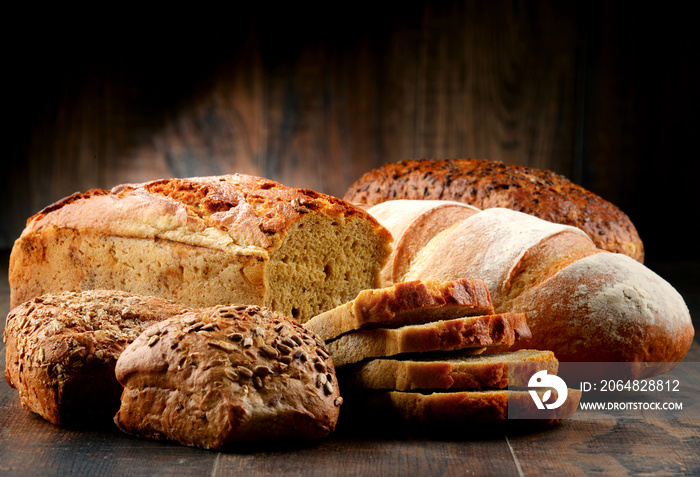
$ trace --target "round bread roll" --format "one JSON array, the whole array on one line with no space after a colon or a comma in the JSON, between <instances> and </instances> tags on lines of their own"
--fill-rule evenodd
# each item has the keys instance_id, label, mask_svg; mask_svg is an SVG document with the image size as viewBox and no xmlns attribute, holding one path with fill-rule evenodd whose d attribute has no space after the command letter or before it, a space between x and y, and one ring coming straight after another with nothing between
<instances>
[{"instance_id":1,"label":"round bread roll","mask_svg":"<svg viewBox=\"0 0 700 477\"><path fill-rule=\"evenodd\" d=\"M121 387L115 378L114 371L117 360L123 349L152 324L191 310L189 307L162 298L141 296L115 290L90 290L82 292L64 292L36 297L16 307L9 313L4 331L5 351L5 376L9 385L18 390L22 406L56 425L68 427L99 427L110 422L120 404Z\"/></svg>"},{"instance_id":2,"label":"round bread roll","mask_svg":"<svg viewBox=\"0 0 700 477\"><path fill-rule=\"evenodd\" d=\"M121 355L116 367L117 380L124 386L120 409L115 418L116 425L125 432L150 438L172 440L188 446L212 449L221 449L232 443L269 441L308 440L325 437L335 429L342 400L338 390L334 367L323 342L296 322L277 312L254 305L231 305L213 307L184 314L146 329Z\"/></svg>"}]
</instances>

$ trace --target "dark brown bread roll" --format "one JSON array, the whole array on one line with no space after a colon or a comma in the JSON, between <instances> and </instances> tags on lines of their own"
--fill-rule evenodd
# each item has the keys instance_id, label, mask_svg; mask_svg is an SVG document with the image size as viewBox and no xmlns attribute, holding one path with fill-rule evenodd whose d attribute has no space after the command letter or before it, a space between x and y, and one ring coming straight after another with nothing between
<instances>
[{"instance_id":1,"label":"dark brown bread roll","mask_svg":"<svg viewBox=\"0 0 700 477\"><path fill-rule=\"evenodd\" d=\"M627 255L640 262L644 261L643 244L634 226L627 215L614 205L562 176L550 171L493 161L472 159L436 160L423 159L396 162L368 172L350 186L344 197L348 201L361 204L374 205L393 199L412 199L416 200L433 199L463 202L481 209L500 207L519 211L551 222L578 227L587 233L598 248Z\"/></svg>"},{"instance_id":2,"label":"dark brown bread roll","mask_svg":"<svg viewBox=\"0 0 700 477\"><path fill-rule=\"evenodd\" d=\"M298 324L279 313L257 306L231 305L199 310L157 324L145 331L121 355L116 368L117 379L124 387L121 407L115 418L116 424L125 432L149 438L174 440L184 445L212 449L221 449L232 443L270 441L302 441L324 437L334 430L342 401L336 381L335 370L323 342Z\"/></svg>"},{"instance_id":3,"label":"dark brown bread roll","mask_svg":"<svg viewBox=\"0 0 700 477\"><path fill-rule=\"evenodd\" d=\"M119 291L95 290L80 293L68 292L37 297L13 309L8 316L4 333L4 340L6 344L5 376L9 386L18 389L22 406L57 425L77 426L109 424L120 403L121 387L115 377L114 370L117 360L123 349L151 324L189 310L189 308L163 299L138 296Z\"/></svg>"}]
</instances>

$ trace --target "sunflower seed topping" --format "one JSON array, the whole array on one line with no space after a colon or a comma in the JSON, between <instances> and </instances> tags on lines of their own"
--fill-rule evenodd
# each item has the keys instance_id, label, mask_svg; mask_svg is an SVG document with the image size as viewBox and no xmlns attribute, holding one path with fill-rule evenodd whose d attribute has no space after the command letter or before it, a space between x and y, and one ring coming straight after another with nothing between
<instances>
[{"instance_id":1,"label":"sunflower seed topping","mask_svg":"<svg viewBox=\"0 0 700 477\"><path fill-rule=\"evenodd\" d=\"M228 352L232 352L236 350L235 346L225 341L221 340L216 340L208 342L209 347L210 346L215 347Z\"/></svg>"},{"instance_id":2,"label":"sunflower seed topping","mask_svg":"<svg viewBox=\"0 0 700 477\"><path fill-rule=\"evenodd\" d=\"M232 381L236 382L238 379L238 374L232 369L228 367L224 369L224 377L229 380Z\"/></svg>"},{"instance_id":3,"label":"sunflower seed topping","mask_svg":"<svg viewBox=\"0 0 700 477\"><path fill-rule=\"evenodd\" d=\"M273 374L273 371L268 367L264 365L259 365L261 366L257 366L254 370L254 374L258 376L263 376L261 377L267 376Z\"/></svg>"},{"instance_id":4,"label":"sunflower seed topping","mask_svg":"<svg viewBox=\"0 0 700 477\"><path fill-rule=\"evenodd\" d=\"M261 350L271 358L275 358L275 359L279 356L279 352L274 348L266 344L261 345Z\"/></svg>"},{"instance_id":5,"label":"sunflower seed topping","mask_svg":"<svg viewBox=\"0 0 700 477\"><path fill-rule=\"evenodd\" d=\"M243 339L243 334L241 333L236 332L228 335L227 338L235 342L242 341Z\"/></svg>"},{"instance_id":6,"label":"sunflower seed topping","mask_svg":"<svg viewBox=\"0 0 700 477\"><path fill-rule=\"evenodd\" d=\"M318 372L323 373L325 374L327 370L326 366L322 362L318 361L314 363L314 367Z\"/></svg>"},{"instance_id":7,"label":"sunflower seed topping","mask_svg":"<svg viewBox=\"0 0 700 477\"><path fill-rule=\"evenodd\" d=\"M335 390L334 386L329 382L326 382L323 387L324 391L327 395L333 394L333 393Z\"/></svg>"},{"instance_id":8,"label":"sunflower seed topping","mask_svg":"<svg viewBox=\"0 0 700 477\"><path fill-rule=\"evenodd\" d=\"M293 349L290 347L282 343L278 343L277 346L278 350L284 355L289 355L292 353Z\"/></svg>"},{"instance_id":9,"label":"sunflower seed topping","mask_svg":"<svg viewBox=\"0 0 700 477\"><path fill-rule=\"evenodd\" d=\"M246 367L242 366L238 366L237 368L236 366L236 370L240 376L242 376L246 378L250 378L254 375L253 371Z\"/></svg>"},{"instance_id":10,"label":"sunflower seed topping","mask_svg":"<svg viewBox=\"0 0 700 477\"><path fill-rule=\"evenodd\" d=\"M281 342L282 344L290 348L294 348L298 346L300 344L296 342L296 341L289 337L286 337L281 340Z\"/></svg>"}]
</instances>

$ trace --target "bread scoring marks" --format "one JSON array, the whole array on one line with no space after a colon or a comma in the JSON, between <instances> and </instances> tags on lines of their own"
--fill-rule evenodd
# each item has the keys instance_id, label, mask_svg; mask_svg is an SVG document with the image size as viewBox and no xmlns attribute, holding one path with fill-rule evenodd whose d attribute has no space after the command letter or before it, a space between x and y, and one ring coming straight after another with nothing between
<instances>
[{"instance_id":1,"label":"bread scoring marks","mask_svg":"<svg viewBox=\"0 0 700 477\"><path fill-rule=\"evenodd\" d=\"M624 323L641 323L647 326L664 327L671 333L683 331L691 321L688 309L681 295L666 281L648 268L626 255L604 252L583 258L560 272L572 283L578 283L573 299L578 308L588 307L591 317L612 330L617 329Z\"/></svg>"}]
</instances>

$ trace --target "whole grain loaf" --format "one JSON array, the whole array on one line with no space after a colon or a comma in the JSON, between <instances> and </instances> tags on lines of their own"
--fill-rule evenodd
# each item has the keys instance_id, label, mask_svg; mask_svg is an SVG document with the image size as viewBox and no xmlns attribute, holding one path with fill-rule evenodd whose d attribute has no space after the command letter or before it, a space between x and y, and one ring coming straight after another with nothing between
<instances>
[{"instance_id":1,"label":"whole grain loaf","mask_svg":"<svg viewBox=\"0 0 700 477\"><path fill-rule=\"evenodd\" d=\"M363 210L338 199L309 190L289 188L268 179L239 174L221 176L163 180L118 186L110 191L98 189L75 194L48 207L29 219L26 228L14 245L10 259L9 277L12 306L45 293L67 290L118 289L143 295L162 296L197 308L230 303L258 304L287 314L301 322L352 299L362 290L379 286L379 273L391 250L389 232Z\"/></svg>"},{"instance_id":2,"label":"whole grain loaf","mask_svg":"<svg viewBox=\"0 0 700 477\"><path fill-rule=\"evenodd\" d=\"M116 367L116 377L124 387L120 409L114 419L118 427L128 433L154 439L166 439L190 446L212 449L222 449L234 443L256 443L266 441L304 441L324 437L334 430L342 403L333 365L323 341L283 314L258 306L230 305L198 310L159 323L147 329L122 353Z\"/></svg>"},{"instance_id":3,"label":"whole grain loaf","mask_svg":"<svg viewBox=\"0 0 700 477\"><path fill-rule=\"evenodd\" d=\"M350 186L344 196L344 200L371 205L395 199L411 199L415 200L434 199L463 202L481 209L496 207L507 208L532 215L551 222L575 226L585 231L599 248L627 255L643 263L644 257L643 244L634 225L626 214L613 204L556 173L524 166L485 160L467 159L439 160L423 159L419 160L408 160L392 163L366 173Z\"/></svg>"},{"instance_id":4,"label":"whole grain loaf","mask_svg":"<svg viewBox=\"0 0 700 477\"><path fill-rule=\"evenodd\" d=\"M5 353L5 376L9 385L19 391L21 405L54 424L68 427L101 426L111 423L111 419L119 407L122 389L113 373L119 354L149 325L188 311L188 307L164 299L138 296L114 290L92 290L80 293L64 292L36 297L16 307L9 313L4 331Z\"/></svg>"}]
</instances>

